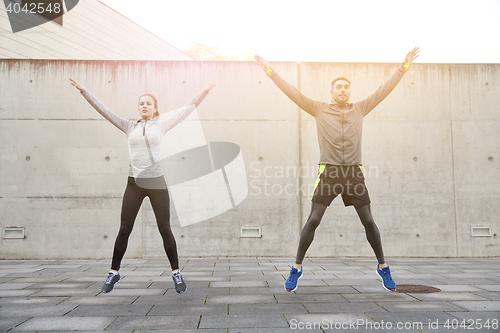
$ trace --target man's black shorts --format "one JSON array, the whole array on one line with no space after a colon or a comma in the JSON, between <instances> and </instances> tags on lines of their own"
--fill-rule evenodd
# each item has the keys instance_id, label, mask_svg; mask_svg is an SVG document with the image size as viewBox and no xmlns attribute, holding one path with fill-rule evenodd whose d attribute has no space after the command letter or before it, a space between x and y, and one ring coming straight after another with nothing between
<instances>
[{"instance_id":1,"label":"man's black shorts","mask_svg":"<svg viewBox=\"0 0 500 333\"><path fill-rule=\"evenodd\" d=\"M336 196L341 195L345 206L362 206L370 204L370 200L363 173L360 166L356 165L350 166L341 166L325 164L321 164L319 169L318 176L313 193L312 202L321 204L328 207Z\"/></svg>"}]
</instances>

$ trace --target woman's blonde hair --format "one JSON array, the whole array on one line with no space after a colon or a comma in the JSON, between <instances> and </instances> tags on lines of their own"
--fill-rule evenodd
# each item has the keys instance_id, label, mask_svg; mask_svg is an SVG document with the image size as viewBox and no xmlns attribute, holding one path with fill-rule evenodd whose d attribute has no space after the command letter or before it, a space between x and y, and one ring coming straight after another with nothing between
<instances>
[{"instance_id":1,"label":"woman's blonde hair","mask_svg":"<svg viewBox=\"0 0 500 333\"><path fill-rule=\"evenodd\" d=\"M158 102L155 96L154 96L150 94L144 94L139 97L139 102L142 97L147 96L151 97L153 99L155 110L156 110L154 114L152 119L153 121L157 121L160 117L160 114L158 110Z\"/></svg>"}]
</instances>

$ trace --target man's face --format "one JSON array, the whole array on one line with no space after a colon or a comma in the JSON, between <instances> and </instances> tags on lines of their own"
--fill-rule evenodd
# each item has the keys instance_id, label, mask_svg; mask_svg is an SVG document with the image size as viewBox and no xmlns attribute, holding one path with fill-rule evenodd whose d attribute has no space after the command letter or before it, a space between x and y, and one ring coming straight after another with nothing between
<instances>
[{"instance_id":1,"label":"man's face","mask_svg":"<svg viewBox=\"0 0 500 333\"><path fill-rule=\"evenodd\" d=\"M351 91L349 82L345 80L339 80L335 81L331 91L331 93L333 100L340 104L346 104L349 100L350 95Z\"/></svg>"}]
</instances>

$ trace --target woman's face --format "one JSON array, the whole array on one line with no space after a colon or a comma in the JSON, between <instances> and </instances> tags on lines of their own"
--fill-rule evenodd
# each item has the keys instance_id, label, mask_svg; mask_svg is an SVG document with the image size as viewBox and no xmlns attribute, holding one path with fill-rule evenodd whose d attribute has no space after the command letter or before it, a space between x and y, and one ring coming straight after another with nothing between
<instances>
[{"instance_id":1,"label":"woman's face","mask_svg":"<svg viewBox=\"0 0 500 333\"><path fill-rule=\"evenodd\" d=\"M152 119L155 112L156 111L157 111L155 107L153 98L150 96L142 96L139 101L139 105L138 109L140 113L141 118L144 119Z\"/></svg>"}]
</instances>

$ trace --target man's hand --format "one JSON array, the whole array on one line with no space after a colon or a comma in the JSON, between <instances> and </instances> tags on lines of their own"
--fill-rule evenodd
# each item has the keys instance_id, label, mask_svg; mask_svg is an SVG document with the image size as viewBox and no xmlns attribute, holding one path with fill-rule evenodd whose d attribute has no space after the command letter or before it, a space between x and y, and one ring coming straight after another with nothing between
<instances>
[{"instance_id":1,"label":"man's hand","mask_svg":"<svg viewBox=\"0 0 500 333\"><path fill-rule=\"evenodd\" d=\"M83 89L84 89L79 83L75 81L71 78L69 78L71 84L81 91Z\"/></svg>"},{"instance_id":2,"label":"man's hand","mask_svg":"<svg viewBox=\"0 0 500 333\"><path fill-rule=\"evenodd\" d=\"M257 55L255 55L254 58L255 59L257 64L264 70L265 70L270 67L269 63L263 58Z\"/></svg>"},{"instance_id":3,"label":"man's hand","mask_svg":"<svg viewBox=\"0 0 500 333\"><path fill-rule=\"evenodd\" d=\"M408 53L405 58L405 61L403 61L409 65L411 65L415 58L416 59L419 55L418 56L419 50L419 49L420 48L416 47L414 49L409 52Z\"/></svg>"}]
</instances>

